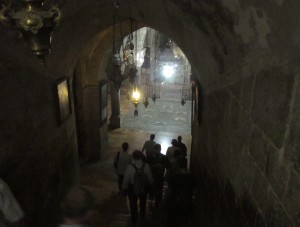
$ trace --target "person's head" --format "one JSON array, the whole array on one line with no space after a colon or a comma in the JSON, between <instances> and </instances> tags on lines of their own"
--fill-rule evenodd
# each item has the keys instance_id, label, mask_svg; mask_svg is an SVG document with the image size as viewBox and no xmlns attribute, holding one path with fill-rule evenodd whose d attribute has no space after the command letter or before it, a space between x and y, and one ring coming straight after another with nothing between
<instances>
[{"instance_id":1,"label":"person's head","mask_svg":"<svg viewBox=\"0 0 300 227\"><path fill-rule=\"evenodd\" d=\"M154 152L156 153L160 153L161 149L161 145L159 144L155 144L154 147Z\"/></svg>"},{"instance_id":2,"label":"person's head","mask_svg":"<svg viewBox=\"0 0 300 227\"><path fill-rule=\"evenodd\" d=\"M181 142L182 140L182 136L178 136L177 140L179 141L177 142Z\"/></svg>"},{"instance_id":3,"label":"person's head","mask_svg":"<svg viewBox=\"0 0 300 227\"><path fill-rule=\"evenodd\" d=\"M64 221L66 223L71 222L75 222L78 224L83 224L88 222L91 211L94 205L95 199L91 192L82 186L73 186L75 187L71 188L66 197L62 205L62 209Z\"/></svg>"},{"instance_id":4,"label":"person's head","mask_svg":"<svg viewBox=\"0 0 300 227\"><path fill-rule=\"evenodd\" d=\"M186 169L187 167L187 159L184 157L182 157L177 160L177 164L178 168L182 169Z\"/></svg>"},{"instance_id":5,"label":"person's head","mask_svg":"<svg viewBox=\"0 0 300 227\"><path fill-rule=\"evenodd\" d=\"M126 142L125 141L122 145L122 147L123 151L127 151L129 147L129 144Z\"/></svg>"},{"instance_id":6,"label":"person's head","mask_svg":"<svg viewBox=\"0 0 300 227\"><path fill-rule=\"evenodd\" d=\"M151 140L154 140L155 138L155 134L151 134L150 137Z\"/></svg>"},{"instance_id":7,"label":"person's head","mask_svg":"<svg viewBox=\"0 0 300 227\"><path fill-rule=\"evenodd\" d=\"M173 146L177 146L177 140L176 139L172 139L171 143Z\"/></svg>"},{"instance_id":8,"label":"person's head","mask_svg":"<svg viewBox=\"0 0 300 227\"><path fill-rule=\"evenodd\" d=\"M142 160L143 156L142 152L139 150L134 150L134 152L132 154L133 159L136 160Z\"/></svg>"}]
</instances>

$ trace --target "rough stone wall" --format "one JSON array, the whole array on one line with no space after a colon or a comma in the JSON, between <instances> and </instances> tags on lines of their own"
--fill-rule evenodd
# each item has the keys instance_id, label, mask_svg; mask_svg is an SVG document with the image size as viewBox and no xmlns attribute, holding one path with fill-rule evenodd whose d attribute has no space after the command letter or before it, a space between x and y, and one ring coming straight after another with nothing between
<instances>
[{"instance_id":1,"label":"rough stone wall","mask_svg":"<svg viewBox=\"0 0 300 227\"><path fill-rule=\"evenodd\" d=\"M62 76L57 74L54 79L52 73L40 67L35 68L28 66L17 60L11 60L7 52L1 52L0 61L1 68L0 73L1 88L0 93L1 100L0 121L1 128L0 135L0 177L7 181L25 211L29 226L45 226L39 221L44 220L53 220L53 216L57 215L57 210L53 210L59 200L63 197L65 189L77 179L77 147L75 139L74 117L71 115L60 125L58 121L57 111L58 109L55 88L56 81Z\"/></svg>"},{"instance_id":2,"label":"rough stone wall","mask_svg":"<svg viewBox=\"0 0 300 227\"><path fill-rule=\"evenodd\" d=\"M196 127L194 133L198 137L194 137L194 149L193 162L199 166L202 172L206 173L210 178L215 178L225 198L229 196L222 190L229 181L234 193L234 197L238 207L242 207L242 201L249 203L256 209L254 219L258 217L269 226L297 226L299 222L299 196L296 192L299 181L299 173L297 169L297 150L299 135L297 105L296 99L299 94L299 72L293 67L273 63L262 69L256 68L248 69L249 65L244 65L242 69L235 72L240 75L240 80L232 81L229 85L206 93L205 104L205 109L203 113L203 123L200 129ZM252 225L254 220L248 220Z\"/></svg>"},{"instance_id":3,"label":"rough stone wall","mask_svg":"<svg viewBox=\"0 0 300 227\"><path fill-rule=\"evenodd\" d=\"M299 73L297 63L298 56L292 49L298 50L299 42L294 39L300 30L295 27L294 19L289 16L294 13L295 8L299 9L299 4L282 1L274 3L267 1L229 1L220 1L224 7L221 11L225 12L231 19L231 34L238 38L235 43L227 42L228 34L217 27L216 31L225 36L222 40L212 39L213 46L224 44L227 52L220 52L220 48L213 56L218 64L219 72L219 78L207 78L201 81L205 91L205 106L201 128L194 126L193 137L193 170L212 187L217 187L218 193L213 193L206 191L215 203L220 205L224 202L224 209L228 208L229 201L234 201L230 208L243 220L252 226L299 226L299 196L296 192L300 181L297 164L299 160L297 152L299 136L299 113L297 108L299 101ZM212 6L205 14L209 16L217 16L214 11L217 1L213 1L208 5ZM204 24L211 24L212 20L207 20ZM218 201L212 198L217 194Z\"/></svg>"}]
</instances>

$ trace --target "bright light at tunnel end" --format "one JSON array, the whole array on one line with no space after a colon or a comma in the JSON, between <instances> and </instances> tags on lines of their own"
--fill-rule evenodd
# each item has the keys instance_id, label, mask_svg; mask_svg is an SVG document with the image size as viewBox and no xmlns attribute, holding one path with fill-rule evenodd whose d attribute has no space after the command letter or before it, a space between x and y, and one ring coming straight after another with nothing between
<instances>
[{"instance_id":1,"label":"bright light at tunnel end","mask_svg":"<svg viewBox=\"0 0 300 227\"><path fill-rule=\"evenodd\" d=\"M164 66L163 67L163 75L167 78L169 78L173 76L174 72L174 66L166 65Z\"/></svg>"}]
</instances>

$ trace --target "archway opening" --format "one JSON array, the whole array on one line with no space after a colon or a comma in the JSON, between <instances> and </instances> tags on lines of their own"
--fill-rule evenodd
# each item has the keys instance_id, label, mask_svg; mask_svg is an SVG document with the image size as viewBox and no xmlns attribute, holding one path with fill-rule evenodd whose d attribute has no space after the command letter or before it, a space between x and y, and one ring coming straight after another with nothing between
<instances>
[{"instance_id":1,"label":"archway opening","mask_svg":"<svg viewBox=\"0 0 300 227\"><path fill-rule=\"evenodd\" d=\"M121 58L125 58L128 55L133 58L137 71L134 78L130 75L126 75L126 63L120 68L125 78L120 89L119 98L120 96L120 129L109 131L109 142L110 146L115 146L116 150L120 150L121 143L124 142L118 136L118 141L114 140L117 138L113 134L119 131L130 133L124 140L133 140L131 149L141 149L145 140L149 139L150 134L156 134L156 142L162 144L162 153L166 153L167 149L171 144L172 139L176 139L180 135L189 148L191 147L191 132L192 100L191 66L186 56L176 43L166 35L158 31L148 27L144 27L137 30L124 38L119 51ZM133 87L138 87L141 97L137 105L133 104L131 98ZM113 107L108 109L108 116L112 116L114 102L113 98L109 98L108 103ZM129 50L131 42L135 46L133 50ZM136 138L132 138L133 133L136 133ZM139 114L134 114L136 110ZM113 123L108 120L108 124ZM112 85L110 90L114 89ZM110 127L115 129L117 127Z\"/></svg>"}]
</instances>

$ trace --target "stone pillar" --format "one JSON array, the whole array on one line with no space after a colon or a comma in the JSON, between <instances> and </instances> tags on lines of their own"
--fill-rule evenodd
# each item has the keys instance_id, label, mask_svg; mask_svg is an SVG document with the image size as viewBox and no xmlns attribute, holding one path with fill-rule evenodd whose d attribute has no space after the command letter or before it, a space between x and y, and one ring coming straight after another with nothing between
<instances>
[{"instance_id":1,"label":"stone pillar","mask_svg":"<svg viewBox=\"0 0 300 227\"><path fill-rule=\"evenodd\" d=\"M112 83L111 86L110 92L111 96L111 112L109 128L111 129L115 129L120 128L120 89L116 89Z\"/></svg>"}]
</instances>

